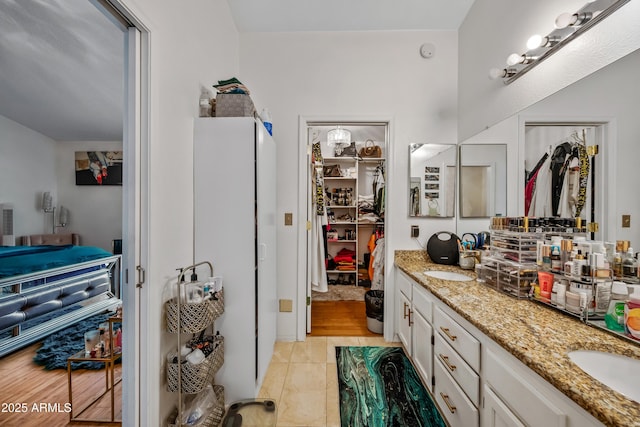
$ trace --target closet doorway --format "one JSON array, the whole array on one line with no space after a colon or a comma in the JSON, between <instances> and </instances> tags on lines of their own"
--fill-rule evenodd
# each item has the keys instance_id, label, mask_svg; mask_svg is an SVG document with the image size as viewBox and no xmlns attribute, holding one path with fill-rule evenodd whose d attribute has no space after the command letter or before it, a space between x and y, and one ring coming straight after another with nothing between
<instances>
[{"instance_id":1,"label":"closet doorway","mask_svg":"<svg viewBox=\"0 0 640 427\"><path fill-rule=\"evenodd\" d=\"M304 168L306 172L307 247L306 268L306 334L313 335L365 336L382 334L382 296L384 292L386 175L388 144L388 122L363 122L343 120L306 121L305 143L308 148Z\"/></svg>"},{"instance_id":2,"label":"closet doorway","mask_svg":"<svg viewBox=\"0 0 640 427\"><path fill-rule=\"evenodd\" d=\"M608 154L615 146L614 140L610 136L612 124L606 121L565 121L561 122L528 120L524 122L521 151L524 168L524 184L522 192L523 201L522 208L525 216L544 218L543 217L580 218L586 227L590 239L602 240L602 236L607 236L607 207L615 196L606 190L604 177L608 176L610 170L607 162Z\"/></svg>"}]
</instances>

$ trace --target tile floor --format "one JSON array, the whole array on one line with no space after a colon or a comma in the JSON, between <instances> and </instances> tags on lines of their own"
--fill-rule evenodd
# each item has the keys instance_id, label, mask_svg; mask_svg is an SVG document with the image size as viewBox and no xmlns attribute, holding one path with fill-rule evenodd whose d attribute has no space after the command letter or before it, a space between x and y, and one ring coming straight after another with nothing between
<instances>
[{"instance_id":1,"label":"tile floor","mask_svg":"<svg viewBox=\"0 0 640 427\"><path fill-rule=\"evenodd\" d=\"M382 337L307 337L305 342L277 342L271 362L266 374L258 398L271 398L277 403L277 427L340 427L337 374L335 346L400 346L399 342L385 342Z\"/></svg>"}]
</instances>

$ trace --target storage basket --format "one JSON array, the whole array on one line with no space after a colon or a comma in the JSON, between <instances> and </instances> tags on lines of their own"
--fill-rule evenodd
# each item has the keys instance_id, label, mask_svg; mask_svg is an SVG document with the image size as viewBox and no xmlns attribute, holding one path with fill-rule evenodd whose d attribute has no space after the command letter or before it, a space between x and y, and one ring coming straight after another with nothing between
<instances>
[{"instance_id":1,"label":"storage basket","mask_svg":"<svg viewBox=\"0 0 640 427\"><path fill-rule=\"evenodd\" d=\"M250 96L246 94L218 94L216 98L216 117L250 117L254 115L255 109L253 102Z\"/></svg>"},{"instance_id":2,"label":"storage basket","mask_svg":"<svg viewBox=\"0 0 640 427\"><path fill-rule=\"evenodd\" d=\"M215 374L224 362L224 338L220 335L215 335L215 341L216 345L213 351L200 363L195 365L187 362L181 364L181 374L182 392L188 394L193 394L201 392L207 384L211 383ZM178 392L178 363L167 363L167 390L171 392ZM175 353L173 357L178 356Z\"/></svg>"},{"instance_id":3,"label":"storage basket","mask_svg":"<svg viewBox=\"0 0 640 427\"><path fill-rule=\"evenodd\" d=\"M220 425L225 413L225 407L224 386L214 384L213 389L217 399L218 403L212 407L204 420L197 424L197 427L214 427ZM177 409L174 410L167 420L168 427L179 427L180 425L176 420L178 413Z\"/></svg>"},{"instance_id":4,"label":"storage basket","mask_svg":"<svg viewBox=\"0 0 640 427\"><path fill-rule=\"evenodd\" d=\"M216 293L218 300L209 300L198 303L181 303L180 322L181 326L180 331L184 333L196 333L201 331L211 324L217 318L224 313L224 298L223 289ZM177 299L173 298L165 303L167 326L167 331L173 333L178 332L178 306Z\"/></svg>"}]
</instances>

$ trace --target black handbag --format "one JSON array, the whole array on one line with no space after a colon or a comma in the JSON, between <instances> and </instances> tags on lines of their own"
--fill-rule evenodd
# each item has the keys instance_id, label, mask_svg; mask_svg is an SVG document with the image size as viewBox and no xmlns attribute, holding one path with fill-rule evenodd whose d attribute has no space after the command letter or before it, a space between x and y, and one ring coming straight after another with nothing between
<instances>
[{"instance_id":1,"label":"black handbag","mask_svg":"<svg viewBox=\"0 0 640 427\"><path fill-rule=\"evenodd\" d=\"M337 165L329 165L323 166L323 176L326 177L341 177L342 175L340 165L335 164Z\"/></svg>"},{"instance_id":2,"label":"black handbag","mask_svg":"<svg viewBox=\"0 0 640 427\"><path fill-rule=\"evenodd\" d=\"M335 152L335 156L338 157L355 157L357 152L356 149L356 145L354 140L353 142L351 142L349 146L344 147L336 148Z\"/></svg>"}]
</instances>

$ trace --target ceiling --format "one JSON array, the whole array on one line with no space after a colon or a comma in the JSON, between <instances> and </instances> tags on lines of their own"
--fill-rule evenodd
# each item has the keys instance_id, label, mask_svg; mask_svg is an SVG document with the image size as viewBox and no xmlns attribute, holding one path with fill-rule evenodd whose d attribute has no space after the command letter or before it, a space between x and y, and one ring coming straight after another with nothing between
<instances>
[{"instance_id":1,"label":"ceiling","mask_svg":"<svg viewBox=\"0 0 640 427\"><path fill-rule=\"evenodd\" d=\"M55 140L68 141L122 140L122 119L125 34L94 5L95 0L1 0L0 5L0 57L3 61L0 76L0 114ZM242 32L341 31L444 30L457 30L475 0L266 0L227 0L238 30Z\"/></svg>"}]
</instances>

